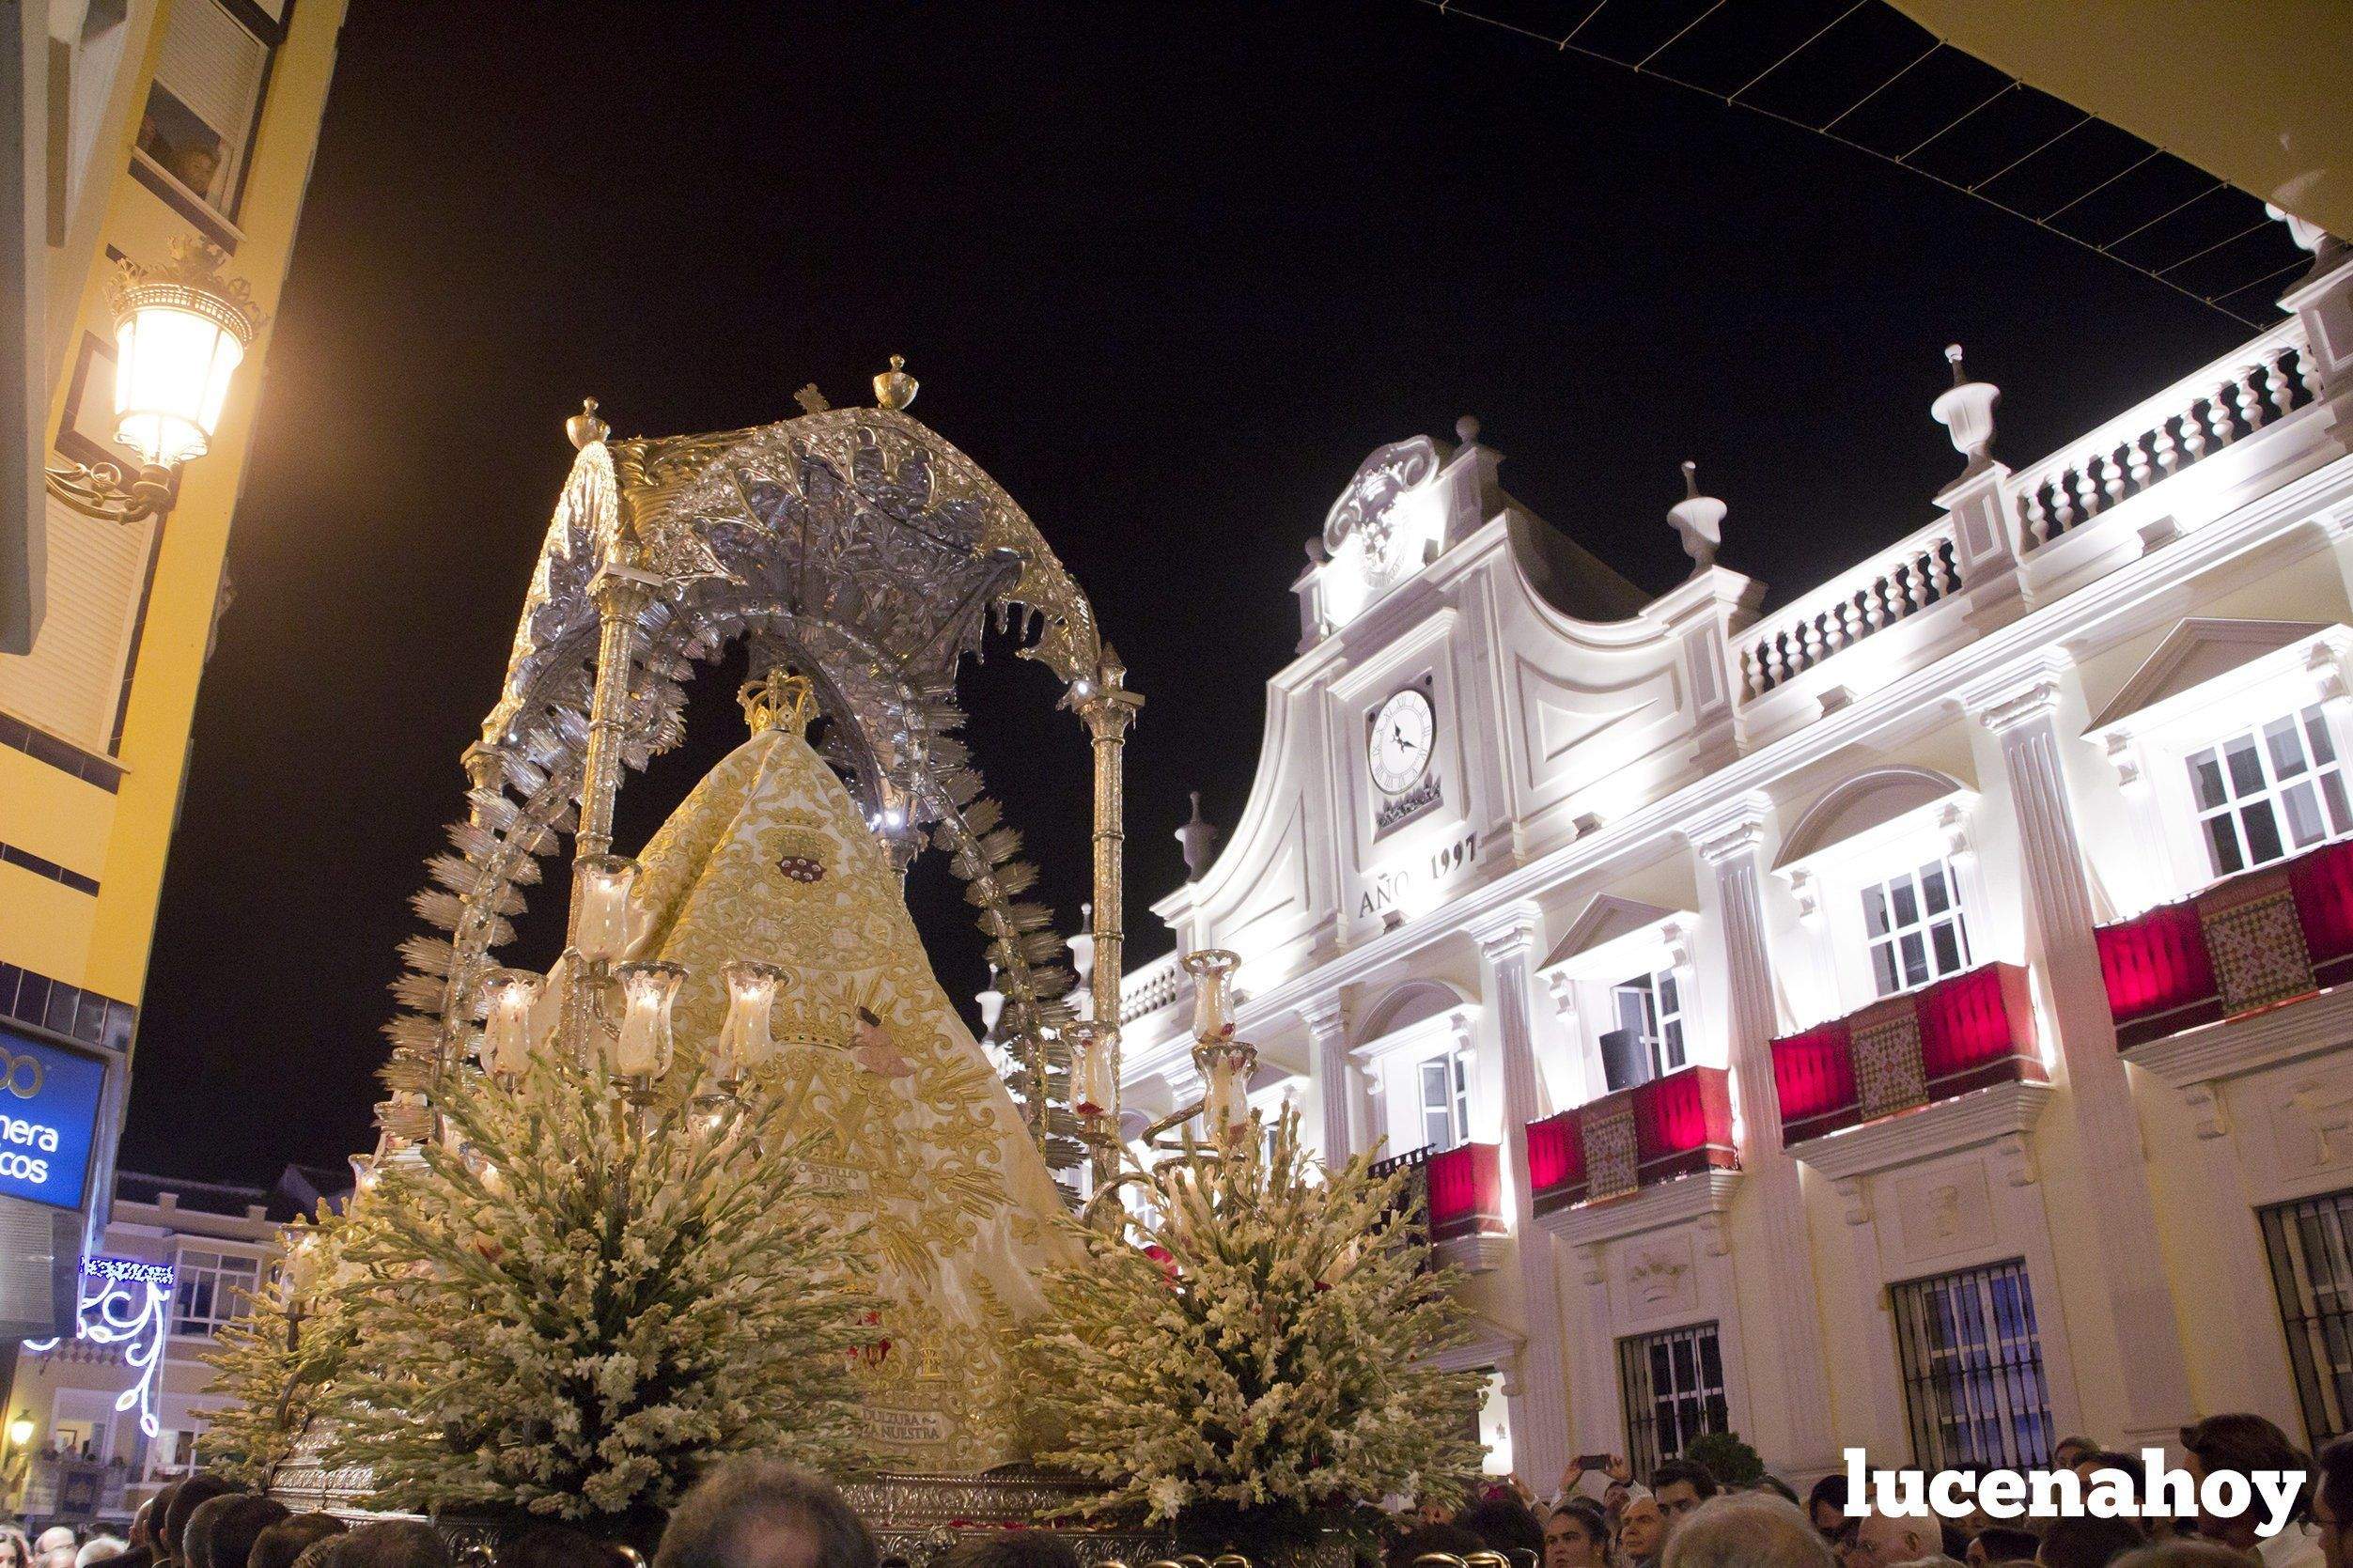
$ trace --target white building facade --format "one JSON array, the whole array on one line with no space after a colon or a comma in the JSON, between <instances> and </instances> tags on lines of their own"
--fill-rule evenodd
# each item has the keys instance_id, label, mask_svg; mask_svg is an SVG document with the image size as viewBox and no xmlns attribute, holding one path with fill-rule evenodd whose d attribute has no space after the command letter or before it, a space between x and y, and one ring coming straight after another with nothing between
<instances>
[{"instance_id":1,"label":"white building facade","mask_svg":"<svg viewBox=\"0 0 2353 1568\"><path fill-rule=\"evenodd\" d=\"M1240 1030L1261 1051L1254 1104L1297 1103L1328 1157L1372 1150L1420 1169L1443 1250L1467 1267L1482 1341L1457 1359L1491 1369L1490 1462L1548 1488L1571 1454L1609 1450L1649 1466L1706 1429L1737 1430L1792 1481L1831 1469L1843 1445L1928 1467L2035 1463L2077 1429L2130 1449L2215 1411L2252 1409L2317 1442L2353 1420L2353 260L2303 228L2316 257L2273 329L2028 468L1993 457L1995 389L1962 378L1934 406L1963 460L1928 526L1769 614L1761 584L1712 564L1724 505L1695 492L1671 514L1695 566L1680 587L1650 599L1512 501L1470 421L1454 445L1416 438L1374 452L1332 510L1301 581L1302 649L1270 683L1266 737L1247 807L1214 862L1154 908L1184 951L1238 952ZM1184 979L1172 955L1126 977L1122 1103L1155 1117L1197 1098Z\"/></svg>"},{"instance_id":2,"label":"white building facade","mask_svg":"<svg viewBox=\"0 0 2353 1568\"><path fill-rule=\"evenodd\" d=\"M327 1177L291 1168L269 1189L119 1174L101 1247L84 1261L78 1334L57 1340L28 1342L20 1351L7 1411L5 1473L9 1511L32 1522L107 1522L121 1528L154 1491L200 1467L212 1370L202 1361L220 1328L248 1310L248 1297L279 1264L285 1226L300 1215L316 1215Z\"/></svg>"}]
</instances>

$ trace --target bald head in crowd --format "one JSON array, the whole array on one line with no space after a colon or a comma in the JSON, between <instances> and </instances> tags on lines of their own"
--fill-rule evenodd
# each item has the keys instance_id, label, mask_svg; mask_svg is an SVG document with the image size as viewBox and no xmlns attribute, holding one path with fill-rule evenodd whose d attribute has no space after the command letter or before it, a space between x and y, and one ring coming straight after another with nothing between
<instances>
[{"instance_id":1,"label":"bald head in crowd","mask_svg":"<svg viewBox=\"0 0 2353 1568\"><path fill-rule=\"evenodd\" d=\"M1837 1568L1826 1543L1797 1506L1769 1493L1735 1493L1716 1496L1687 1514L1671 1535L1662 1559L1662 1568Z\"/></svg>"},{"instance_id":2,"label":"bald head in crowd","mask_svg":"<svg viewBox=\"0 0 2353 1568\"><path fill-rule=\"evenodd\" d=\"M1851 1568L1884 1568L1943 1555L1942 1535L1936 1518L1891 1516L1875 1509L1857 1524L1854 1552L1847 1558Z\"/></svg>"},{"instance_id":3,"label":"bald head in crowd","mask_svg":"<svg viewBox=\"0 0 2353 1568\"><path fill-rule=\"evenodd\" d=\"M748 1459L720 1465L691 1491L674 1513L656 1554L655 1568L878 1568L878 1551L868 1529L832 1485L819 1477L777 1461Z\"/></svg>"}]
</instances>

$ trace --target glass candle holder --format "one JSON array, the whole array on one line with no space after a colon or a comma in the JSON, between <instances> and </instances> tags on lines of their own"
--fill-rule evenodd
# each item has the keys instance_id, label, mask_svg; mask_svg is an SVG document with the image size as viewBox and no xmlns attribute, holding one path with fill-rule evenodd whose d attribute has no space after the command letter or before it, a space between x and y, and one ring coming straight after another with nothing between
<instances>
[{"instance_id":1,"label":"glass candle holder","mask_svg":"<svg viewBox=\"0 0 2353 1568\"><path fill-rule=\"evenodd\" d=\"M771 1019L773 1001L786 971L774 964L739 959L725 966L721 973L727 987L728 1010L720 1032L714 1069L721 1081L731 1083L766 1064L775 1054Z\"/></svg>"},{"instance_id":2,"label":"glass candle holder","mask_svg":"<svg viewBox=\"0 0 2353 1568\"><path fill-rule=\"evenodd\" d=\"M580 896L572 944L588 961L608 963L617 961L628 950L631 897L640 867L636 861L616 854L585 857L576 863L575 874L580 882Z\"/></svg>"},{"instance_id":3,"label":"glass candle holder","mask_svg":"<svg viewBox=\"0 0 2353 1568\"><path fill-rule=\"evenodd\" d=\"M1230 979L1239 964L1239 955L1229 950L1205 949L1186 955L1180 963L1185 971L1194 977L1196 987L1194 1035L1197 1041L1208 1042L1230 1034L1234 1027L1230 1004Z\"/></svg>"},{"instance_id":4,"label":"glass candle holder","mask_svg":"<svg viewBox=\"0 0 2353 1568\"><path fill-rule=\"evenodd\" d=\"M493 971L484 984L489 1004L481 1051L483 1065L495 1076L506 1079L521 1076L527 1064L534 1039L533 1017L544 982L539 974L517 969L503 969Z\"/></svg>"},{"instance_id":5,"label":"glass candle holder","mask_svg":"<svg viewBox=\"0 0 2353 1568\"><path fill-rule=\"evenodd\" d=\"M624 1010L616 1048L614 1070L623 1078L641 1079L656 1078L667 1070L673 1053L672 1007L687 972L681 965L663 961L637 961L619 965L616 972L624 996Z\"/></svg>"}]
</instances>

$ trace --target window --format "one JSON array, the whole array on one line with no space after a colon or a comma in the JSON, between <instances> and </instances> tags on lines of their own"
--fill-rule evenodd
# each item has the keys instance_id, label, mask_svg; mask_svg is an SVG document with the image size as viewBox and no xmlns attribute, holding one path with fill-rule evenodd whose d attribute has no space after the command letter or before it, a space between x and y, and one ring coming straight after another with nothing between
<instances>
[{"instance_id":1,"label":"window","mask_svg":"<svg viewBox=\"0 0 2353 1568\"><path fill-rule=\"evenodd\" d=\"M2353 819L2343 772L2322 708L2317 704L2190 754L2188 760L2194 800L2215 876L2224 876L2278 860L2353 831Z\"/></svg>"},{"instance_id":2,"label":"window","mask_svg":"<svg viewBox=\"0 0 2353 1568\"><path fill-rule=\"evenodd\" d=\"M2314 1447L2353 1427L2347 1410L2353 1407L2353 1189L2264 1208L2259 1217L2308 1436Z\"/></svg>"},{"instance_id":3,"label":"window","mask_svg":"<svg viewBox=\"0 0 2353 1568\"><path fill-rule=\"evenodd\" d=\"M1890 1286L1914 1462L1924 1468L2034 1467L2049 1462L2052 1427L2031 1289L2021 1260L2013 1260Z\"/></svg>"},{"instance_id":4,"label":"window","mask_svg":"<svg viewBox=\"0 0 2353 1568\"><path fill-rule=\"evenodd\" d=\"M1434 1152L1444 1152L1463 1141L1468 1135L1469 1103L1466 1059L1463 1053L1455 1051L1425 1061L1419 1065L1420 1097L1425 1147Z\"/></svg>"},{"instance_id":5,"label":"window","mask_svg":"<svg viewBox=\"0 0 2353 1568\"><path fill-rule=\"evenodd\" d=\"M270 60L271 46L235 8L217 0L175 0L166 12L161 54L135 141L139 151L220 217L234 219ZM266 25L269 20L257 11L254 22Z\"/></svg>"},{"instance_id":6,"label":"window","mask_svg":"<svg viewBox=\"0 0 2353 1568\"><path fill-rule=\"evenodd\" d=\"M1951 866L1940 857L1862 890L1865 925L1878 995L1885 998L1965 970L1969 963L1968 942L1957 886Z\"/></svg>"},{"instance_id":7,"label":"window","mask_svg":"<svg viewBox=\"0 0 2353 1568\"><path fill-rule=\"evenodd\" d=\"M174 1334L209 1336L245 1311L247 1296L257 1288L259 1277L258 1261L251 1257L185 1250L178 1256L170 1330Z\"/></svg>"},{"instance_id":8,"label":"window","mask_svg":"<svg viewBox=\"0 0 2353 1568\"><path fill-rule=\"evenodd\" d=\"M1717 1325L1713 1321L1671 1330L1624 1339L1619 1342L1621 1384L1629 1445L1628 1457L1636 1476L1645 1476L1663 1460L1679 1455L1691 1440L1705 1434L1726 1432L1729 1422Z\"/></svg>"},{"instance_id":9,"label":"window","mask_svg":"<svg viewBox=\"0 0 2353 1568\"><path fill-rule=\"evenodd\" d=\"M1619 1029L1629 1031L1646 1046L1653 1078L1679 1069L1685 1063L1684 1035L1680 986L1675 971L1671 969L1637 976L1613 987L1613 999Z\"/></svg>"}]
</instances>

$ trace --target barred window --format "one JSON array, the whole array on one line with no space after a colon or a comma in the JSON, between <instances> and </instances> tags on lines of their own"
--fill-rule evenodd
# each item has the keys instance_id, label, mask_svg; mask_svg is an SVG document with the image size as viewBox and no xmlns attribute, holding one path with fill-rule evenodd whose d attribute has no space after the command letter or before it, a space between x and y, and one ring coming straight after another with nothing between
<instances>
[{"instance_id":1,"label":"barred window","mask_svg":"<svg viewBox=\"0 0 2353 1568\"><path fill-rule=\"evenodd\" d=\"M247 1310L247 1296L259 1286L259 1262L253 1257L183 1249L178 1256L170 1327L173 1334L209 1336Z\"/></svg>"},{"instance_id":2,"label":"barred window","mask_svg":"<svg viewBox=\"0 0 2353 1568\"><path fill-rule=\"evenodd\" d=\"M1704 1434L1727 1431L1729 1422L1717 1324L1713 1321L1620 1340L1618 1347L1629 1459L1636 1476L1645 1476L1663 1460L1679 1455L1691 1440Z\"/></svg>"},{"instance_id":3,"label":"barred window","mask_svg":"<svg viewBox=\"0 0 2353 1568\"><path fill-rule=\"evenodd\" d=\"M2353 1427L2346 1411L2353 1406L2353 1190L2345 1190L2262 1209L2259 1216L2308 1438L2314 1447Z\"/></svg>"},{"instance_id":4,"label":"barred window","mask_svg":"<svg viewBox=\"0 0 2353 1568\"><path fill-rule=\"evenodd\" d=\"M2047 1464L2054 1436L2032 1293L2022 1260L2016 1259L1890 1286L1914 1462L1924 1468L2034 1467Z\"/></svg>"}]
</instances>

